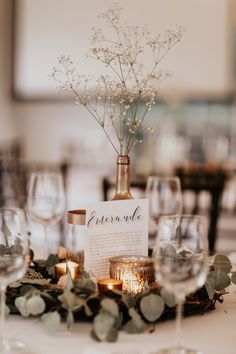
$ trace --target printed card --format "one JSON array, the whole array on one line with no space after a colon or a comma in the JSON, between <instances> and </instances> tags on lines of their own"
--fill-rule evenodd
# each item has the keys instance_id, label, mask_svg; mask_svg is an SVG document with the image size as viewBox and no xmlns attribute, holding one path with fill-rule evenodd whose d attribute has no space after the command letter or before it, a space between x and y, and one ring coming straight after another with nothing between
<instances>
[{"instance_id":1,"label":"printed card","mask_svg":"<svg viewBox=\"0 0 236 354\"><path fill-rule=\"evenodd\" d=\"M85 270L98 279L105 278L109 278L109 258L114 256L127 255L137 255L148 256L148 199L136 199L134 200L128 200L104 202L89 204L86 210L86 227L87 225L85 252Z\"/></svg>"}]
</instances>

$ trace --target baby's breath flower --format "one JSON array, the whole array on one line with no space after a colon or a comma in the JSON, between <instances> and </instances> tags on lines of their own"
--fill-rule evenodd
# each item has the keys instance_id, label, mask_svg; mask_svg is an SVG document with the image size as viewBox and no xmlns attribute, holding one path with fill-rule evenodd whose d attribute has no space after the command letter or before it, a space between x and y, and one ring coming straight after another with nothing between
<instances>
[{"instance_id":1,"label":"baby's breath flower","mask_svg":"<svg viewBox=\"0 0 236 354\"><path fill-rule=\"evenodd\" d=\"M186 29L180 26L152 36L147 26L131 26L121 20L121 7L117 1L99 16L110 28L108 39L100 28L92 28L91 45L87 57L95 59L100 62L114 74L113 76L103 75L97 78L95 85L89 85L92 78L78 73L74 66L73 62L69 56L61 55L58 60L59 66L52 69L52 78L58 82L60 89L72 92L75 96L75 102L85 107L102 128L117 154L128 154L135 145L142 142L136 135L143 129L152 134L155 130L151 127L145 128L143 125L146 115L156 103L159 93L159 88L163 81L169 77L170 73L160 68L160 63L172 47L180 41ZM144 66L145 58L149 51L152 55L153 61L149 67ZM113 129L113 134L109 129Z\"/></svg>"}]
</instances>

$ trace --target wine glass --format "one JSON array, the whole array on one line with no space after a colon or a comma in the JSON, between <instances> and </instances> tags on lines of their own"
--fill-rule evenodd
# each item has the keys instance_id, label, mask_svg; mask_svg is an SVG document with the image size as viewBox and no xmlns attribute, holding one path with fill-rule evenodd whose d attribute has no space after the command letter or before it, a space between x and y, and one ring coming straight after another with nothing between
<instances>
[{"instance_id":1,"label":"wine glass","mask_svg":"<svg viewBox=\"0 0 236 354\"><path fill-rule=\"evenodd\" d=\"M39 224L43 225L44 229L45 243L45 257L49 254L48 245L48 227L54 225L62 219L65 208L65 197L63 183L63 179L61 173L57 172L37 172L30 175L28 199L27 197L27 204L28 212L32 220Z\"/></svg>"},{"instance_id":2,"label":"wine glass","mask_svg":"<svg viewBox=\"0 0 236 354\"><path fill-rule=\"evenodd\" d=\"M7 338L5 332L5 294L7 286L11 283L22 278L26 272L27 268L27 257L29 253L29 244L26 229L25 216L23 210L16 208L2 208L0 211L0 293L1 297L0 344L0 352L9 352L9 351L23 348L24 344L20 341L12 338Z\"/></svg>"},{"instance_id":3,"label":"wine glass","mask_svg":"<svg viewBox=\"0 0 236 354\"><path fill-rule=\"evenodd\" d=\"M184 348L182 344L181 328L182 308L186 296L204 285L208 271L208 245L206 220L203 216L189 215L176 215L163 217L159 220L159 227L158 234L155 241L155 246L153 252L153 256L155 267L156 280L168 291L174 294L177 302L176 331L176 347L168 349L163 349L157 352L159 354L200 354L200 352L193 349Z\"/></svg>"},{"instance_id":4,"label":"wine glass","mask_svg":"<svg viewBox=\"0 0 236 354\"><path fill-rule=\"evenodd\" d=\"M182 214L182 197L180 179L177 177L167 177L149 176L147 182L145 195L149 200L149 210L150 222L149 229L150 245L152 249L152 242L157 234L158 228L158 222L160 217L165 215Z\"/></svg>"}]
</instances>

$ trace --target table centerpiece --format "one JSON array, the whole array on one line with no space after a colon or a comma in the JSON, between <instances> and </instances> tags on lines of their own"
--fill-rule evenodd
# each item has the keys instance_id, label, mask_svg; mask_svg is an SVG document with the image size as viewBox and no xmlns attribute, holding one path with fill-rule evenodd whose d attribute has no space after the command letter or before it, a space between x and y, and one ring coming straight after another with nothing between
<instances>
[{"instance_id":1,"label":"table centerpiece","mask_svg":"<svg viewBox=\"0 0 236 354\"><path fill-rule=\"evenodd\" d=\"M59 88L70 92L75 97L76 103L83 106L97 122L102 129L117 155L116 195L112 199L133 199L130 190L130 151L138 144L142 142L141 135L145 131L153 134L154 128L145 125L145 118L157 101L160 86L166 78L170 76L169 72L160 68L160 64L168 53L181 39L185 30L184 26L178 26L173 29L168 29L163 33L151 34L147 26L132 26L121 20L121 13L122 9L118 3L115 3L99 16L104 21L110 31L107 37L100 28L93 29L92 39L88 57L101 63L107 69L107 74L98 76L94 86L90 86L90 78L79 72L75 67L73 62L69 56L62 55L57 66L53 68L52 78L59 84ZM147 57L151 53L152 62L147 64Z\"/></svg>"}]
</instances>

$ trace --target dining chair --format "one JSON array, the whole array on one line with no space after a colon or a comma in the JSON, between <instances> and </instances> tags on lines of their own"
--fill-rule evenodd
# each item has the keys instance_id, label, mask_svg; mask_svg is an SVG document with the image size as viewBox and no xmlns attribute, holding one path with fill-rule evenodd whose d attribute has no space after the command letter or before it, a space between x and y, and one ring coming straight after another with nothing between
<instances>
[{"instance_id":1,"label":"dining chair","mask_svg":"<svg viewBox=\"0 0 236 354\"><path fill-rule=\"evenodd\" d=\"M191 191L194 196L194 202L192 208L187 210L184 204L183 209L184 213L196 214L201 213L200 198L200 194L204 191L208 193L210 197L210 204L208 212L209 224L208 230L209 248L210 252L214 252L217 238L217 226L220 213L220 206L221 198L227 178L227 172L220 167L208 165L191 165L193 166L186 167L180 166L175 168L175 175L179 177L181 182L181 186L183 194L187 191ZM109 200L110 192L115 186L115 182L106 177L105 176L102 181L103 200L105 201ZM131 194L133 189L138 190L143 197L144 194L147 180L143 179L131 181Z\"/></svg>"}]
</instances>

